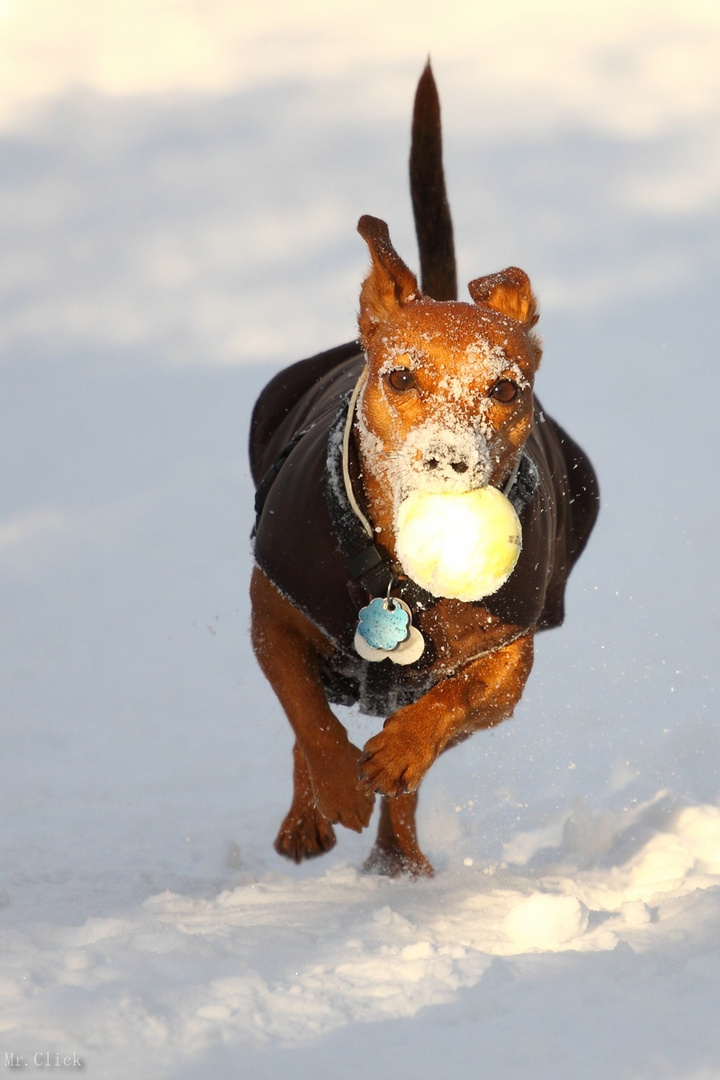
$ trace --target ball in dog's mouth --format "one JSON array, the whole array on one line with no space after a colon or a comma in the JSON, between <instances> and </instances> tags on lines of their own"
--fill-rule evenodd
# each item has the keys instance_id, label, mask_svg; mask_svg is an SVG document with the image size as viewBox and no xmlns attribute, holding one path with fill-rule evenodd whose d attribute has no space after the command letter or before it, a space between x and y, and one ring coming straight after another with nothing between
<instances>
[{"instance_id":1,"label":"ball in dog's mouth","mask_svg":"<svg viewBox=\"0 0 720 1080\"><path fill-rule=\"evenodd\" d=\"M399 561L410 578L435 596L462 600L467 602L479 600L496 592L510 576L518 560L522 544L521 524L513 506L500 491L492 487L484 487L464 492L440 492L412 491L399 505L396 524L396 550Z\"/></svg>"}]
</instances>

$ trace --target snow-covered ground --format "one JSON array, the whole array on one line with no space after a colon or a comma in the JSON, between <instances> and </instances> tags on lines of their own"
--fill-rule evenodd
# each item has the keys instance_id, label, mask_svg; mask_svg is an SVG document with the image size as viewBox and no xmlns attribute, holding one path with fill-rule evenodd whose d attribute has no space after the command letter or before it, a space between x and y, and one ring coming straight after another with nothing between
<instances>
[{"instance_id":1,"label":"snow-covered ground","mask_svg":"<svg viewBox=\"0 0 720 1080\"><path fill-rule=\"evenodd\" d=\"M0 1064L73 1070L98 1078L299 1080L503 1076L511 1080L716 1080L720 1075L720 732L718 725L718 292L720 288L720 15L713 4L608 3L588 10L563 0L427 4L275 4L270 12L223 0L17 0L0 4L0 411L0 590L2 594L2 833L0 848ZM354 224L364 211L386 218L400 254L415 263L405 170L412 91L429 49L440 85L461 281L515 263L529 271L541 303L545 356L537 387L544 404L592 454L604 489L601 522L570 584L567 626L539 639L535 672L514 719L440 759L422 789L420 836L439 876L416 884L361 875L372 835L343 834L331 855L296 869L275 856L271 842L290 799L290 731L249 652L246 602L252 498L244 445L254 395L279 365L350 338L367 253ZM368 739L377 721L347 713L356 741Z\"/></svg>"}]
</instances>

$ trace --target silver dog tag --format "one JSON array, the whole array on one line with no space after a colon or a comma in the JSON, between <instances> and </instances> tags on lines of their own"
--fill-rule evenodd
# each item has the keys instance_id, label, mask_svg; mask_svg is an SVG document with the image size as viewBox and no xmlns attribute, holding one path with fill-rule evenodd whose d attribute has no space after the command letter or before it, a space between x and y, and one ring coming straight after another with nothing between
<instances>
[{"instance_id":1,"label":"silver dog tag","mask_svg":"<svg viewBox=\"0 0 720 1080\"><path fill-rule=\"evenodd\" d=\"M394 663L400 665L408 665L418 660L423 654L425 647L425 642L420 630L411 625L408 637L405 641L400 643L396 648L389 653L389 659Z\"/></svg>"}]
</instances>

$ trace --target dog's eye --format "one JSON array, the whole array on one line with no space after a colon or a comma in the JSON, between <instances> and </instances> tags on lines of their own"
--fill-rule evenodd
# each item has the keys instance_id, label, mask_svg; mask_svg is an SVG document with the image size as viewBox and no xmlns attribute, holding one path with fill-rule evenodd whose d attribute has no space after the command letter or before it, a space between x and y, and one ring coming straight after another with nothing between
<instances>
[{"instance_id":1,"label":"dog's eye","mask_svg":"<svg viewBox=\"0 0 720 1080\"><path fill-rule=\"evenodd\" d=\"M514 381L507 379L501 379L490 389L490 396L495 400L505 404L513 401L516 397L518 393L518 387Z\"/></svg>"},{"instance_id":2,"label":"dog's eye","mask_svg":"<svg viewBox=\"0 0 720 1080\"><path fill-rule=\"evenodd\" d=\"M399 368L390 372L387 378L389 384L395 391L409 391L417 386L414 374L408 368Z\"/></svg>"}]
</instances>

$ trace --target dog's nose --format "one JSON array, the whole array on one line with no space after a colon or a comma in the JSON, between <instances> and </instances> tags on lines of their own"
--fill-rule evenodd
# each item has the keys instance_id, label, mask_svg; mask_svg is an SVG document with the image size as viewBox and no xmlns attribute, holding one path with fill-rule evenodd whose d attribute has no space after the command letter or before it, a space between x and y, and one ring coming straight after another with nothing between
<instances>
[{"instance_id":1,"label":"dog's nose","mask_svg":"<svg viewBox=\"0 0 720 1080\"><path fill-rule=\"evenodd\" d=\"M456 473L461 474L467 471L469 465L464 461L459 461L455 462L451 462L450 466ZM437 469L440 463L437 458L430 458L425 460L424 464L427 469L432 470Z\"/></svg>"}]
</instances>

